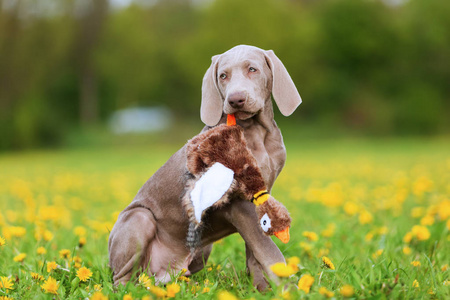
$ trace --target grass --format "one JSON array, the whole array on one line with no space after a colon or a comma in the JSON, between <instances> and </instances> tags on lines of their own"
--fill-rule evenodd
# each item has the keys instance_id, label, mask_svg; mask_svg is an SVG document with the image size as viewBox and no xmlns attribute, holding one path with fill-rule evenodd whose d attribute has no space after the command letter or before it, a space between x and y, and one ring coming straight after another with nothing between
<instances>
[{"instance_id":1,"label":"grass","mask_svg":"<svg viewBox=\"0 0 450 300\"><path fill-rule=\"evenodd\" d=\"M449 298L450 216L450 141L446 139L334 140L297 140L293 136L285 137L289 159L271 194L287 206L293 218L290 243L284 245L274 239L286 258L298 257L299 261L291 262L294 274L281 280L281 284L262 294L255 290L245 272L245 244L237 234L216 243L206 269L187 279L179 274L173 277L173 286L163 287L163 292L180 289L174 296L179 299L234 299L271 299L324 298L324 288L338 298ZM6 241L0 248L0 296L15 299L72 299L91 298L130 299L157 298L161 292L142 280L114 288L108 266L107 239L118 213L129 203L139 188L176 150L178 146L160 144L132 147L92 148L0 154L0 237ZM300 278L309 274L314 280L308 292L297 289ZM93 273L85 282L79 280L77 272L83 265ZM322 256L328 257L335 266L333 270L323 265ZM53 295L48 277L54 278L58 282ZM54 270L47 270L48 262L54 262L59 266ZM70 254L64 258L62 249L67 249ZM20 253L27 254L21 262Z\"/></svg>"}]
</instances>

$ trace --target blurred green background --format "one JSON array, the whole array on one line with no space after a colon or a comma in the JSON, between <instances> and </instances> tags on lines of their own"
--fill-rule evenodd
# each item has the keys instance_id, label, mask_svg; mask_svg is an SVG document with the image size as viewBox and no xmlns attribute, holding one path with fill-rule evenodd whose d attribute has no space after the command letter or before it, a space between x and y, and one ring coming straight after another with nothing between
<instances>
[{"instance_id":1,"label":"blurred green background","mask_svg":"<svg viewBox=\"0 0 450 300\"><path fill-rule=\"evenodd\" d=\"M432 0L167 0L141 1L121 0L0 0L0 150L9 150L55 146L65 146L114 140L107 126L109 118L116 110L133 107L167 107L176 120L163 135L166 140L177 139L186 140L202 127L199 115L202 76L210 64L210 57L223 52L238 44L250 44L265 49L273 49L288 69L303 99L303 103L295 114L287 120L277 114L276 118L286 132L293 131L316 137L338 134L365 136L448 136L450 130L450 1Z\"/></svg>"}]
</instances>

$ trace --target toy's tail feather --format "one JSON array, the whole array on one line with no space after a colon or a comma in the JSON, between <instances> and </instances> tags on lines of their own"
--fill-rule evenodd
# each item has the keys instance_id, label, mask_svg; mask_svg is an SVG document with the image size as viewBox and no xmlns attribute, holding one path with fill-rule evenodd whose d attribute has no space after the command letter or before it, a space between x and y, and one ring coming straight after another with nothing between
<instances>
[{"instance_id":1,"label":"toy's tail feather","mask_svg":"<svg viewBox=\"0 0 450 300\"><path fill-rule=\"evenodd\" d=\"M190 249L190 251L192 254L195 250L200 244L201 243L202 227L197 224L190 222L187 237L187 245Z\"/></svg>"}]
</instances>

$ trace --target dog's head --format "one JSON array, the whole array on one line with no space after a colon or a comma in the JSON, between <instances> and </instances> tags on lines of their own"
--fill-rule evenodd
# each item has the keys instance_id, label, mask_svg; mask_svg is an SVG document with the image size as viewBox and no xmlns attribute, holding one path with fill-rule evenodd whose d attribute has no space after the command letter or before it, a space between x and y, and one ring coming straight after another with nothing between
<instances>
[{"instance_id":1,"label":"dog's head","mask_svg":"<svg viewBox=\"0 0 450 300\"><path fill-rule=\"evenodd\" d=\"M201 118L206 125L213 126L218 123L223 113L228 114L235 114L237 119L244 120L254 116L262 111L272 95L282 114L286 116L291 115L301 102L301 98L294 84L285 67L272 50L266 51L253 46L239 45L224 53L212 57L212 62L203 79L202 91Z\"/></svg>"}]
</instances>

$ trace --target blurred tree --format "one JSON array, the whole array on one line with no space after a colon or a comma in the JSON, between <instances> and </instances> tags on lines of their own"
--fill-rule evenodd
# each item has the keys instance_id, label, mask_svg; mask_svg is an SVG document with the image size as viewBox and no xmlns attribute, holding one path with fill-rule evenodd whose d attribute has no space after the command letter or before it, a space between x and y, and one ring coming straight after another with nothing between
<instances>
[{"instance_id":1,"label":"blurred tree","mask_svg":"<svg viewBox=\"0 0 450 300\"><path fill-rule=\"evenodd\" d=\"M292 117L331 131L338 126L371 134L433 134L449 132L450 120L447 116L450 108L450 2L437 0L410 0L394 7L383 0L324 0L320 1L232 0L178 0L134 1L128 6L111 6L108 0L85 1L71 0L0 0L0 149L23 148L60 143L66 133L80 124L90 124L105 120L114 110L131 106L166 105L183 117L198 120L202 77L209 66L211 56L221 53L238 44L250 44L266 49L273 49L287 67L304 100L301 110Z\"/></svg>"},{"instance_id":2,"label":"blurred tree","mask_svg":"<svg viewBox=\"0 0 450 300\"><path fill-rule=\"evenodd\" d=\"M105 22L108 10L108 0L87 1L82 8L81 16L78 21L79 30L75 44L75 57L77 62L80 90L80 118L81 122L87 124L94 123L98 120L99 108L98 75L95 67L94 54L100 39L102 29Z\"/></svg>"},{"instance_id":3,"label":"blurred tree","mask_svg":"<svg viewBox=\"0 0 450 300\"><path fill-rule=\"evenodd\" d=\"M378 77L389 76L384 71L394 58L392 54L392 48L395 48L396 38L391 28L392 12L379 1L344 0L342 1L325 1L320 8L320 26L321 44L316 54L325 70L325 81L317 93L318 97L316 107L329 118L334 118L337 122L346 124L350 126L367 127L378 127L386 129L381 123L389 122L390 113L383 116L377 115L384 112L375 109L378 104L384 105L384 97L378 94L380 89ZM364 102L364 107L360 105Z\"/></svg>"}]
</instances>

